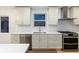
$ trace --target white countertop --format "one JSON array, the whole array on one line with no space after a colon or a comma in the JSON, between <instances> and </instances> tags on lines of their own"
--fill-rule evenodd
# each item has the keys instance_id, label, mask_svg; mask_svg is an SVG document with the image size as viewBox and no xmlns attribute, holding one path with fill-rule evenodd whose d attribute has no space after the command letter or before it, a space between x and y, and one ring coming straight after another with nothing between
<instances>
[{"instance_id":1,"label":"white countertop","mask_svg":"<svg viewBox=\"0 0 79 59\"><path fill-rule=\"evenodd\" d=\"M32 34L61 34L63 33L55 32L46 32L48 33L42 32L36 32Z\"/></svg>"},{"instance_id":2,"label":"white countertop","mask_svg":"<svg viewBox=\"0 0 79 59\"><path fill-rule=\"evenodd\" d=\"M79 32L75 32L78 33L79 35Z\"/></svg>"},{"instance_id":3,"label":"white countertop","mask_svg":"<svg viewBox=\"0 0 79 59\"><path fill-rule=\"evenodd\" d=\"M78 34L79 34L79 32L75 32Z\"/></svg>"},{"instance_id":4,"label":"white countertop","mask_svg":"<svg viewBox=\"0 0 79 59\"><path fill-rule=\"evenodd\" d=\"M49 32L46 34L61 34L63 33L55 32Z\"/></svg>"},{"instance_id":5,"label":"white countertop","mask_svg":"<svg viewBox=\"0 0 79 59\"><path fill-rule=\"evenodd\" d=\"M27 51L29 47L29 44L0 44L0 53L23 53Z\"/></svg>"},{"instance_id":6,"label":"white countertop","mask_svg":"<svg viewBox=\"0 0 79 59\"><path fill-rule=\"evenodd\" d=\"M0 33L1 34L35 34L33 33ZM47 32L44 34L60 34L62 33L56 32ZM35 32L38 33L40 32ZM41 33L43 33L42 31Z\"/></svg>"}]
</instances>

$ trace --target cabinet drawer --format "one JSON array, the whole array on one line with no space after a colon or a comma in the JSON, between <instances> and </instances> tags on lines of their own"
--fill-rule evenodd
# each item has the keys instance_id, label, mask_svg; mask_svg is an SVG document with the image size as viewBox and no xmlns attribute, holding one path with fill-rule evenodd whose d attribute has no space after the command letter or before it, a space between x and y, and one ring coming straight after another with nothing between
<instances>
[{"instance_id":1,"label":"cabinet drawer","mask_svg":"<svg viewBox=\"0 0 79 59\"><path fill-rule=\"evenodd\" d=\"M56 44L57 46L58 42L48 42L48 46L50 44L51 45Z\"/></svg>"},{"instance_id":2,"label":"cabinet drawer","mask_svg":"<svg viewBox=\"0 0 79 59\"><path fill-rule=\"evenodd\" d=\"M41 34L39 35L40 39L47 39L47 35L45 34Z\"/></svg>"},{"instance_id":3,"label":"cabinet drawer","mask_svg":"<svg viewBox=\"0 0 79 59\"><path fill-rule=\"evenodd\" d=\"M51 37L62 37L62 35L56 34L49 34L46 36Z\"/></svg>"},{"instance_id":4,"label":"cabinet drawer","mask_svg":"<svg viewBox=\"0 0 79 59\"><path fill-rule=\"evenodd\" d=\"M55 41L53 40L47 40L47 43L53 43L51 44L55 43L59 43L56 39Z\"/></svg>"},{"instance_id":5,"label":"cabinet drawer","mask_svg":"<svg viewBox=\"0 0 79 59\"><path fill-rule=\"evenodd\" d=\"M62 40L62 37L59 35L60 36L56 35L48 35L47 39L50 40L57 41L58 40Z\"/></svg>"},{"instance_id":6,"label":"cabinet drawer","mask_svg":"<svg viewBox=\"0 0 79 59\"><path fill-rule=\"evenodd\" d=\"M48 42L57 42L57 39L47 39Z\"/></svg>"}]
</instances>

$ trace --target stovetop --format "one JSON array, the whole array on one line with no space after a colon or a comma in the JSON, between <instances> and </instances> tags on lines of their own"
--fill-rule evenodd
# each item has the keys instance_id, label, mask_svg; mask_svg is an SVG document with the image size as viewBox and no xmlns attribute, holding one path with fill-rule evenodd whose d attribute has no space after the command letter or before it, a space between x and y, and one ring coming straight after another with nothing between
<instances>
[{"instance_id":1,"label":"stovetop","mask_svg":"<svg viewBox=\"0 0 79 59\"><path fill-rule=\"evenodd\" d=\"M57 32L64 33L75 33L77 32L67 31L59 31Z\"/></svg>"},{"instance_id":2,"label":"stovetop","mask_svg":"<svg viewBox=\"0 0 79 59\"><path fill-rule=\"evenodd\" d=\"M72 37L77 37L79 35L75 32L69 31L57 31L63 34L63 36Z\"/></svg>"}]
</instances>

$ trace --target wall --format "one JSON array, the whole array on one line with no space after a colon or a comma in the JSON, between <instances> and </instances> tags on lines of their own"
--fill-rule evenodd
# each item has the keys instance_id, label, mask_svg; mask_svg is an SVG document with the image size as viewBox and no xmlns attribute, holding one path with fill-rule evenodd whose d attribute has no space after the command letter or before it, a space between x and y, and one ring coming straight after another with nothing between
<instances>
[{"instance_id":1,"label":"wall","mask_svg":"<svg viewBox=\"0 0 79 59\"><path fill-rule=\"evenodd\" d=\"M17 26L15 22L16 16L16 11L14 7L0 7L0 16L9 16L9 32L13 32L17 31Z\"/></svg>"},{"instance_id":2,"label":"wall","mask_svg":"<svg viewBox=\"0 0 79 59\"><path fill-rule=\"evenodd\" d=\"M20 33L30 34L34 32L39 32L39 27L34 27L33 24L33 19L34 21L33 14L36 13L45 13L46 15L47 16L48 16L48 13L47 8L49 7L32 7L31 10L31 26L23 26L17 25L16 20L17 16L16 11L17 13L16 8L17 7L0 7L0 16L9 16L9 32L13 34L18 34L16 33L22 34ZM46 27L43 27L41 28L42 32L56 31L57 30L57 26L56 25L54 26L48 26L47 24L49 23L47 22ZM48 19L46 16L46 22ZM41 11L40 12L40 10L41 10Z\"/></svg>"},{"instance_id":3,"label":"wall","mask_svg":"<svg viewBox=\"0 0 79 59\"><path fill-rule=\"evenodd\" d=\"M16 12L16 7L10 7L6 6L8 7L0 7L0 16L9 16L9 31L12 35L13 34L23 34L21 33L30 34L34 32L39 32L39 27L34 27L33 24L33 19L34 21L33 14L36 13L45 13L46 15L46 16L48 16L48 11L47 8L49 7L31 7L31 26L21 26L17 25L16 20L17 17ZM58 23L58 25L50 25L49 27L48 22L45 23L47 23L46 26L47 27L42 27L41 30L43 32L54 32L60 30L64 30L69 31L67 30L71 31L75 31L79 32L79 26L74 24L73 20L59 20ZM7 35L3 34L0 34L0 43L14 43L16 40L14 42L13 38L14 39L13 37L16 35L11 36L10 35L10 34L5 34ZM48 17L47 17L46 17L46 21L47 21L48 21ZM16 39L16 37L18 40L18 37L18 35L17 36L17 37L16 36L15 39ZM20 41L17 40L18 43ZM40 10L41 10L41 11L40 12ZM7 38L7 39L6 40L6 38ZM12 42L12 40L13 40L13 41Z\"/></svg>"},{"instance_id":4,"label":"wall","mask_svg":"<svg viewBox=\"0 0 79 59\"><path fill-rule=\"evenodd\" d=\"M21 26L17 25L16 20L17 17L16 12L16 7L10 7L6 6L8 7L0 7L0 16L9 16L9 27L10 31L9 29L10 33L26 33L27 34L28 33L29 34L33 32L38 32L39 31L39 27L34 27L33 24L33 19L34 21L33 14L36 13L43 13L47 14L45 15L48 16L48 11L47 12L48 8L47 10L48 7L39 7L41 6L37 7L31 7L31 26ZM79 26L75 25L72 20L59 20L58 23L58 25L56 25L48 26L48 22L47 23L46 26L47 27L42 27L41 29L43 33L43 31L46 32L52 32L60 30L66 30L79 31ZM46 22L47 20L48 21L48 17L47 18L46 16ZM41 11L40 12L40 10L41 10Z\"/></svg>"},{"instance_id":5,"label":"wall","mask_svg":"<svg viewBox=\"0 0 79 59\"><path fill-rule=\"evenodd\" d=\"M24 34L30 34L34 32L39 32L39 27L35 27L33 26L33 20L34 20L33 15L34 13L45 13L47 17L48 15L47 13L49 12L47 10L48 7L33 7L31 8L31 26L20 26L20 25L17 25L16 20L17 19L17 14L16 13L18 12L16 11L16 7L10 7L10 6L8 6L6 7L4 6L4 7L2 7L0 6L0 16L9 16L9 33L11 33L12 35L8 34L5 35L5 34L0 34L0 43L16 43L19 42L19 36L17 34L21 34L24 33ZM49 23L47 22L46 27L43 27L41 29L42 32L49 32L49 31L52 32L52 31L57 31L57 26L48 26L47 24ZM46 17L46 22L49 19ZM13 35L13 34L16 34L16 35ZM40 11L40 10L42 10ZM15 41L17 41L15 42ZM17 40L16 40L17 39Z\"/></svg>"},{"instance_id":6,"label":"wall","mask_svg":"<svg viewBox=\"0 0 79 59\"><path fill-rule=\"evenodd\" d=\"M39 32L39 27L34 27L33 23L34 24L33 22L34 20L33 14L36 13L44 13L46 16L45 21L46 19L46 26L45 27L41 27L41 32L52 32L57 31L57 25L55 25L49 26L48 23L48 7L46 6L39 7L41 6L37 7L39 6L35 7L36 6L32 7L31 20L31 25L33 29L33 32Z\"/></svg>"},{"instance_id":7,"label":"wall","mask_svg":"<svg viewBox=\"0 0 79 59\"><path fill-rule=\"evenodd\" d=\"M38 6L40 7L32 7L31 20L31 25L33 28L33 32L39 32L39 27L36 27L32 24L34 24L34 14L36 13L40 13L41 15L41 13L46 15L45 20L47 21L48 20L47 17L48 16L47 13L47 8L49 7L42 7ZM41 28L41 32L44 32L48 30L45 28L47 28L47 24L46 23L46 27L42 27Z\"/></svg>"},{"instance_id":8,"label":"wall","mask_svg":"<svg viewBox=\"0 0 79 59\"><path fill-rule=\"evenodd\" d=\"M66 31L70 31L79 32L79 25L75 25L74 22L74 20L59 20L58 25L58 30Z\"/></svg>"},{"instance_id":9,"label":"wall","mask_svg":"<svg viewBox=\"0 0 79 59\"><path fill-rule=\"evenodd\" d=\"M31 29L33 29L29 26L21 26L17 25L16 20L17 16L16 11L16 7L0 7L0 16L9 16L9 32L13 34L14 33L22 33L31 32Z\"/></svg>"}]
</instances>

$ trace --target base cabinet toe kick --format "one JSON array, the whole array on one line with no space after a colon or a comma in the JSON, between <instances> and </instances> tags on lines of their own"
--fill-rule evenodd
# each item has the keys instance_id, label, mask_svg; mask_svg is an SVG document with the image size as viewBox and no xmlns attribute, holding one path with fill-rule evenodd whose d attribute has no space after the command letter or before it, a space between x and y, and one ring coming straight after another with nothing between
<instances>
[{"instance_id":1,"label":"base cabinet toe kick","mask_svg":"<svg viewBox=\"0 0 79 59\"><path fill-rule=\"evenodd\" d=\"M32 50L54 50L52 49L61 50L62 48L62 34L33 34L32 37Z\"/></svg>"}]
</instances>

